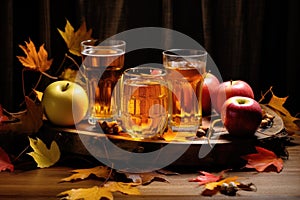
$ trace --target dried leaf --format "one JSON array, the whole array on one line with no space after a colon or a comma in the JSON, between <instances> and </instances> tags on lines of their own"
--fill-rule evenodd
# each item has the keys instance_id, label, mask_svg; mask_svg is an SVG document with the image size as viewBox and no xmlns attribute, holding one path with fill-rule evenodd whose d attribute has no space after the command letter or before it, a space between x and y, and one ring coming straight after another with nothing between
<instances>
[{"instance_id":1,"label":"dried leaf","mask_svg":"<svg viewBox=\"0 0 300 200\"><path fill-rule=\"evenodd\" d=\"M35 151L28 153L28 154L33 157L39 168L44 168L49 167L55 164L60 158L60 151L58 146L56 142L54 141L52 141L50 148L51 149L48 149L44 142L38 138L36 140L32 138L29 138L31 148Z\"/></svg>"},{"instance_id":2,"label":"dried leaf","mask_svg":"<svg viewBox=\"0 0 300 200\"><path fill-rule=\"evenodd\" d=\"M87 169L82 169L72 170L72 175L66 178L60 180L63 182L64 181L72 181L80 179L82 180L87 178L92 175L94 175L98 177L99 178L109 178L110 173L111 171L112 170L105 166L98 166L93 168Z\"/></svg>"},{"instance_id":3,"label":"dried leaf","mask_svg":"<svg viewBox=\"0 0 300 200\"><path fill-rule=\"evenodd\" d=\"M221 186L222 186L223 182L224 183L230 184L228 183L233 182L237 185L240 185L238 184L240 183L235 181L239 178L236 176L232 176L234 177L229 177L221 180L217 182L211 182L206 184L205 187L206 189L210 190L214 190L216 187Z\"/></svg>"},{"instance_id":4,"label":"dried leaf","mask_svg":"<svg viewBox=\"0 0 300 200\"><path fill-rule=\"evenodd\" d=\"M272 166L276 167L276 171L279 172L282 170L283 166L283 161L280 157L279 159L274 152L268 150L261 147L255 147L257 151L257 153L245 155L246 156L242 156L243 159L247 160L246 168L255 168L258 172L262 172L266 170L267 168L270 170L268 167L274 165Z\"/></svg>"},{"instance_id":5,"label":"dried leaf","mask_svg":"<svg viewBox=\"0 0 300 200\"><path fill-rule=\"evenodd\" d=\"M14 172L14 165L12 165L9 157L5 151L0 147L0 172L3 171L8 170L12 172L13 170Z\"/></svg>"},{"instance_id":6,"label":"dried leaf","mask_svg":"<svg viewBox=\"0 0 300 200\"><path fill-rule=\"evenodd\" d=\"M272 90L272 86L263 96L261 100L260 101L264 99L265 96L269 93L273 94L272 95L271 98L267 104L266 105L272 108L282 119L284 123L286 130L290 133L296 133L294 132L300 133L300 128L299 124L295 123L300 121L300 118L295 117L291 115L289 111L284 107L284 105L288 97L280 97L276 96Z\"/></svg>"},{"instance_id":7,"label":"dried leaf","mask_svg":"<svg viewBox=\"0 0 300 200\"><path fill-rule=\"evenodd\" d=\"M99 200L103 198L106 198L110 200L113 200L113 192L120 192L124 194L133 195L139 195L140 191L131 183L115 182L111 182L106 184L102 187L95 186L90 188L71 189L58 194L58 197L62 197L62 199L76 200L80 199L91 200Z\"/></svg>"},{"instance_id":8,"label":"dried leaf","mask_svg":"<svg viewBox=\"0 0 300 200\"><path fill-rule=\"evenodd\" d=\"M133 195L140 195L140 192L138 188L134 186L137 186L137 184L132 183L116 182L110 182L106 184L103 186L107 188L112 192L120 192L124 194Z\"/></svg>"},{"instance_id":9,"label":"dried leaf","mask_svg":"<svg viewBox=\"0 0 300 200\"><path fill-rule=\"evenodd\" d=\"M99 200L102 198L106 198L109 200L113 200L113 195L109 188L94 186L95 187L87 188L73 189L62 192L60 194L56 195L62 199L75 200L83 199L86 200Z\"/></svg>"},{"instance_id":10,"label":"dried leaf","mask_svg":"<svg viewBox=\"0 0 300 200\"><path fill-rule=\"evenodd\" d=\"M221 172L220 175L217 176L213 174L203 171L200 171L200 174L202 174L196 177L196 178L188 180L191 182L197 182L200 184L198 185L202 185L212 182L216 182L222 179L223 177L224 171Z\"/></svg>"},{"instance_id":11,"label":"dried leaf","mask_svg":"<svg viewBox=\"0 0 300 200\"><path fill-rule=\"evenodd\" d=\"M87 30L85 21L81 24L80 28L75 32L73 27L68 20L67 20L65 28L65 31L61 31L59 28L58 30L61 35L66 43L70 53L75 54L73 55L81 56L81 41L89 39L93 39L91 37L92 33L92 29Z\"/></svg>"},{"instance_id":12,"label":"dried leaf","mask_svg":"<svg viewBox=\"0 0 300 200\"><path fill-rule=\"evenodd\" d=\"M135 183L145 185L149 184L153 181L156 180L164 182L170 182L166 179L165 175L157 173L158 172L148 172L146 173L124 173L128 179L130 179Z\"/></svg>"},{"instance_id":13,"label":"dried leaf","mask_svg":"<svg viewBox=\"0 0 300 200\"><path fill-rule=\"evenodd\" d=\"M59 78L70 81L75 82L77 75L78 70L70 69L71 68L66 68L59 77Z\"/></svg>"},{"instance_id":14,"label":"dried leaf","mask_svg":"<svg viewBox=\"0 0 300 200\"><path fill-rule=\"evenodd\" d=\"M43 72L47 71L50 67L52 63L53 60L52 59L48 60L48 54L44 47L44 44L40 46L38 53L34 44L29 38L29 43L25 41L26 46L19 45L19 47L23 50L26 55L26 57L21 56L17 56L18 60L22 63L22 65L32 70Z\"/></svg>"},{"instance_id":15,"label":"dried leaf","mask_svg":"<svg viewBox=\"0 0 300 200\"><path fill-rule=\"evenodd\" d=\"M33 90L36 95L36 96L41 103L42 100L43 92L38 91L34 89Z\"/></svg>"},{"instance_id":16,"label":"dried leaf","mask_svg":"<svg viewBox=\"0 0 300 200\"><path fill-rule=\"evenodd\" d=\"M11 114L13 118L18 119L11 123L7 123L0 126L0 131L3 132L11 132L15 134L30 134L37 133L43 124L43 111L42 106L40 102L35 102L27 96L25 98L26 107L27 107L26 111L15 114Z\"/></svg>"}]
</instances>

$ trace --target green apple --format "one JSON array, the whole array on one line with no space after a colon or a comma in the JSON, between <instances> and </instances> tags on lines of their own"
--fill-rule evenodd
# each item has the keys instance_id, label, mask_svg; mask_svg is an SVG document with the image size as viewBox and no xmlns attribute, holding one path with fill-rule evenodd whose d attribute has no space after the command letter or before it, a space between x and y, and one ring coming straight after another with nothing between
<instances>
[{"instance_id":1,"label":"green apple","mask_svg":"<svg viewBox=\"0 0 300 200\"><path fill-rule=\"evenodd\" d=\"M87 112L89 103L87 93L79 84L64 80L56 81L47 86L43 94L42 101L43 110L45 115L50 122L56 125L63 126L71 126L81 121L85 116Z\"/></svg>"}]
</instances>

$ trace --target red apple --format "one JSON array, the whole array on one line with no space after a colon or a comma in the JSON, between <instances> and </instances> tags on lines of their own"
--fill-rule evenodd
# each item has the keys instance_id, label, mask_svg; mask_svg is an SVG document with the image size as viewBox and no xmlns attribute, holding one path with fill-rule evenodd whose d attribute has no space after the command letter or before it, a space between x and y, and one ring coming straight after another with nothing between
<instances>
[{"instance_id":1,"label":"red apple","mask_svg":"<svg viewBox=\"0 0 300 200\"><path fill-rule=\"evenodd\" d=\"M211 113L212 108L212 104L211 102L213 98L214 100L213 94L216 92L214 92L218 87L220 83L217 77L211 73L209 72L205 75L204 79L204 83L202 87L202 111L203 115L210 115Z\"/></svg>"},{"instance_id":2,"label":"red apple","mask_svg":"<svg viewBox=\"0 0 300 200\"><path fill-rule=\"evenodd\" d=\"M225 101L231 97L236 96L243 96L248 97L254 99L254 94L252 89L250 85L244 81L240 80L237 80L233 81L227 81L220 83L218 88L215 90L214 99L212 103L216 111L219 113L221 112L221 109Z\"/></svg>"},{"instance_id":3,"label":"red apple","mask_svg":"<svg viewBox=\"0 0 300 200\"><path fill-rule=\"evenodd\" d=\"M262 110L258 102L253 99L248 97L239 96L235 96L226 100L222 107L221 112L221 118L224 126L231 135L243 137L248 136L253 136L258 128L261 122L262 118Z\"/></svg>"}]
</instances>

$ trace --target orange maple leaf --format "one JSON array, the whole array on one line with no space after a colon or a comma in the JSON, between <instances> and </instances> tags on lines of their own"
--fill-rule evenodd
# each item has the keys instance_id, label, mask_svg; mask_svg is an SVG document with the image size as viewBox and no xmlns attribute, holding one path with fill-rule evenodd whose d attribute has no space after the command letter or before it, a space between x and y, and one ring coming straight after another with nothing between
<instances>
[{"instance_id":1,"label":"orange maple leaf","mask_svg":"<svg viewBox=\"0 0 300 200\"><path fill-rule=\"evenodd\" d=\"M65 31L58 29L59 32L63 38L65 42L66 43L70 53L75 54L73 55L81 56L81 41L91 39L92 32L92 28L87 31L86 22L84 21L76 32L75 32L73 27L67 19L66 27L65 25Z\"/></svg>"},{"instance_id":2,"label":"orange maple leaf","mask_svg":"<svg viewBox=\"0 0 300 200\"><path fill-rule=\"evenodd\" d=\"M283 161L280 157L279 159L274 152L268 150L261 147L255 147L257 152L258 153L249 154L241 157L246 160L247 160L246 168L255 168L258 172L262 172L266 170L267 168L268 167L272 165L276 167L277 172L279 172L282 170L283 166Z\"/></svg>"},{"instance_id":3,"label":"orange maple leaf","mask_svg":"<svg viewBox=\"0 0 300 200\"><path fill-rule=\"evenodd\" d=\"M44 47L44 44L41 45L38 52L37 53L36 48L33 42L29 39L29 43L25 41L26 46L25 44L24 46L20 45L19 46L24 52L26 55L26 57L21 56L17 56L17 57L22 64L24 66L32 70L43 72L47 71L50 67L52 63L53 60L52 59L48 60L48 54Z\"/></svg>"}]
</instances>

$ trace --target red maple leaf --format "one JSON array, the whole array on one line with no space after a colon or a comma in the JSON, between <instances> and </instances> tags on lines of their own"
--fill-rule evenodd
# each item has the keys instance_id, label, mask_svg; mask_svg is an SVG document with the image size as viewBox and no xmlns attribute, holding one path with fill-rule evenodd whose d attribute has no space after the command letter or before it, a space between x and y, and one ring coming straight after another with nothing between
<instances>
[{"instance_id":1,"label":"red maple leaf","mask_svg":"<svg viewBox=\"0 0 300 200\"><path fill-rule=\"evenodd\" d=\"M282 170L283 166L283 161L282 159L277 157L275 153L269 150L259 147L255 146L257 153L249 154L241 157L246 160L247 160L248 163L244 166L247 168L255 168L258 172L262 172L266 170L268 167L273 165L278 173Z\"/></svg>"},{"instance_id":2,"label":"red maple leaf","mask_svg":"<svg viewBox=\"0 0 300 200\"><path fill-rule=\"evenodd\" d=\"M8 170L12 172L13 170L14 172L14 167L11 163L9 157L5 151L0 147L0 172L3 171Z\"/></svg>"},{"instance_id":3,"label":"red maple leaf","mask_svg":"<svg viewBox=\"0 0 300 200\"><path fill-rule=\"evenodd\" d=\"M189 180L189 182L197 182L200 184L198 185L202 185L212 182L216 182L222 179L224 172L224 171L221 172L219 176L217 176L213 174L203 171L200 171L200 175L195 178Z\"/></svg>"}]
</instances>

